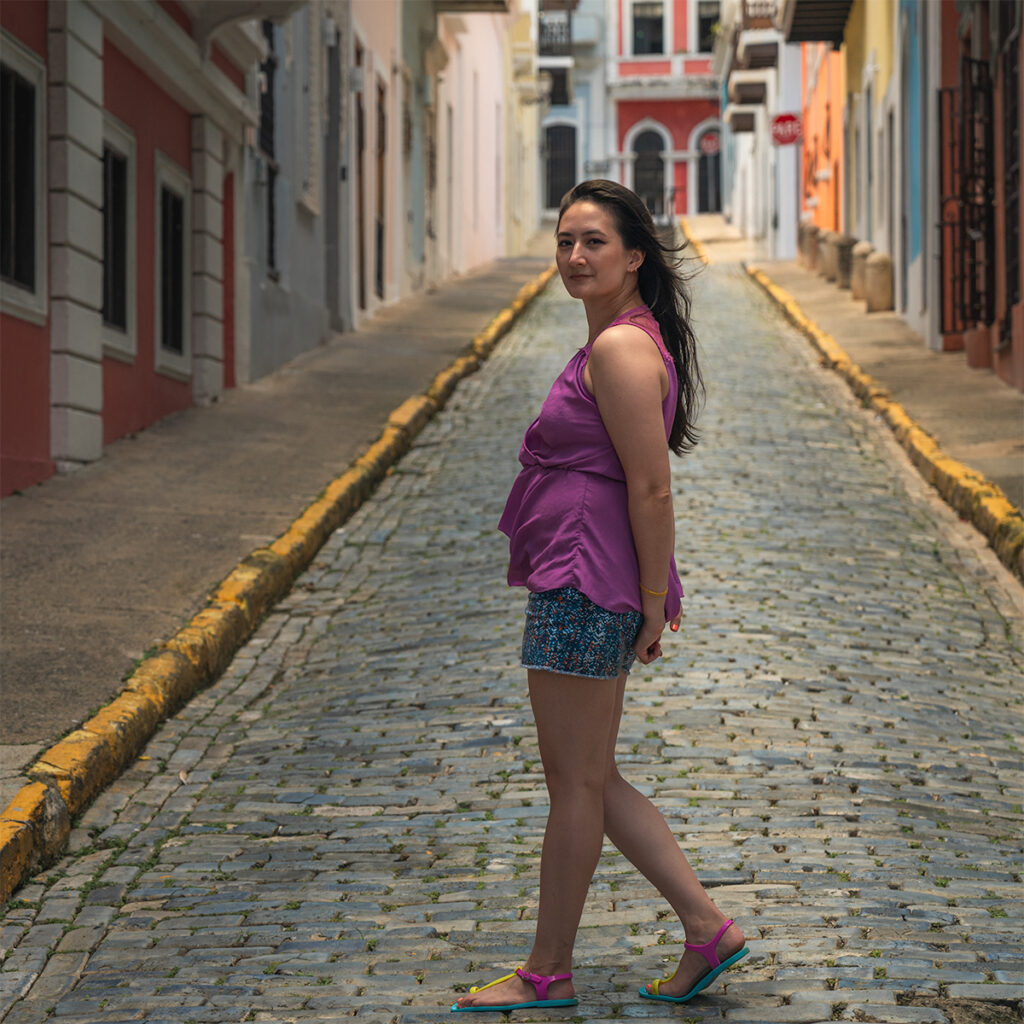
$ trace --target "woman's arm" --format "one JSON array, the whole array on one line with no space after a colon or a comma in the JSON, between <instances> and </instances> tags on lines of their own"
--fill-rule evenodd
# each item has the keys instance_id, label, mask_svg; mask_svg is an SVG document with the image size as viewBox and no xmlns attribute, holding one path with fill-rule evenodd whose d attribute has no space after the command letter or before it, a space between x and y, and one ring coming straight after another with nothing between
<instances>
[{"instance_id":1,"label":"woman's arm","mask_svg":"<svg viewBox=\"0 0 1024 1024\"><path fill-rule=\"evenodd\" d=\"M643 330L626 324L611 328L595 340L587 366L586 382L594 395L601 417L622 464L626 479L630 523L637 553L640 580L644 587L656 592L665 590L674 544L674 524L668 451L661 405L668 388L668 375L660 352ZM665 597L641 592L644 621L634 649L644 665L661 654L659 641L665 624L664 609Z\"/></svg>"}]
</instances>

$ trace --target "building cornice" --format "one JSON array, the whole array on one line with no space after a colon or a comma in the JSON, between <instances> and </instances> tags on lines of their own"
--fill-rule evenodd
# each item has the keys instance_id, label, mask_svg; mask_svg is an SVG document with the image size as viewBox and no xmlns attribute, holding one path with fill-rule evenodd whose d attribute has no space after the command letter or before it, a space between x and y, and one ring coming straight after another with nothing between
<instances>
[{"instance_id":1,"label":"building cornice","mask_svg":"<svg viewBox=\"0 0 1024 1024\"><path fill-rule=\"evenodd\" d=\"M92 7L102 20L104 34L179 104L192 113L204 113L235 143L243 142L245 125L258 125L257 113L252 101L211 61L203 59L199 45L169 14L150 0L121 0L117 3L92 1Z\"/></svg>"},{"instance_id":2,"label":"building cornice","mask_svg":"<svg viewBox=\"0 0 1024 1024\"><path fill-rule=\"evenodd\" d=\"M717 99L719 95L719 81L714 75L690 75L678 78L643 76L632 76L609 83L609 95L616 100L649 100L653 101L675 99Z\"/></svg>"}]
</instances>

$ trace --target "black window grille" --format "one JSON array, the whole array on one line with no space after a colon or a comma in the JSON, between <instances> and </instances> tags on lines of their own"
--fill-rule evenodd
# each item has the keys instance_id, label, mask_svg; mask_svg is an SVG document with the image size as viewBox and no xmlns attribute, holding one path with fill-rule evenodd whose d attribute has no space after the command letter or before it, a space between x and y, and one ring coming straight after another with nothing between
<instances>
[{"instance_id":1,"label":"black window grille","mask_svg":"<svg viewBox=\"0 0 1024 1024\"><path fill-rule=\"evenodd\" d=\"M709 53L713 50L715 36L714 29L720 18L720 5L719 0L698 0L698 52Z\"/></svg>"},{"instance_id":2,"label":"black window grille","mask_svg":"<svg viewBox=\"0 0 1024 1024\"><path fill-rule=\"evenodd\" d=\"M962 58L959 86L939 89L940 254L941 264L941 333L958 333L972 326L992 323L994 314L994 263L991 252L994 236L994 174L993 159L992 84L987 62Z\"/></svg>"},{"instance_id":3,"label":"black window grille","mask_svg":"<svg viewBox=\"0 0 1024 1024\"><path fill-rule=\"evenodd\" d=\"M275 140L275 114L274 87L275 73L278 61L274 51L274 27L272 21L266 20L261 24L268 51L267 59L260 65L262 80L262 91L260 97L259 144L265 160L267 171L267 184L266 205L267 215L266 256L268 271L271 277L277 278L276 239L276 181L279 169L276 161Z\"/></svg>"},{"instance_id":4,"label":"black window grille","mask_svg":"<svg viewBox=\"0 0 1024 1024\"><path fill-rule=\"evenodd\" d=\"M0 65L0 187L2 225L0 229L0 277L34 291L36 285L35 188L35 116L36 90L32 84L6 65Z\"/></svg>"},{"instance_id":5,"label":"black window grille","mask_svg":"<svg viewBox=\"0 0 1024 1024\"><path fill-rule=\"evenodd\" d=\"M128 163L126 158L108 147L104 147L103 168L104 177L103 228L103 296L102 315L104 323L123 331L127 331L127 249Z\"/></svg>"},{"instance_id":6,"label":"black window grille","mask_svg":"<svg viewBox=\"0 0 1024 1024\"><path fill-rule=\"evenodd\" d=\"M565 68L550 68L546 73L550 75L551 80L550 103L554 105L568 105L571 101L571 95L569 85L569 70Z\"/></svg>"},{"instance_id":7,"label":"black window grille","mask_svg":"<svg viewBox=\"0 0 1024 1024\"><path fill-rule=\"evenodd\" d=\"M660 135L653 131L644 131L636 139L634 145L635 158L634 169L634 190L645 203L653 217L661 216L664 211L665 187L665 166L663 156L663 141Z\"/></svg>"},{"instance_id":8,"label":"black window grille","mask_svg":"<svg viewBox=\"0 0 1024 1024\"><path fill-rule=\"evenodd\" d=\"M183 318L184 314L184 199L164 185L161 189L161 262L160 269L161 291L161 328L160 345L164 350L180 355L184 352Z\"/></svg>"},{"instance_id":9,"label":"black window grille","mask_svg":"<svg viewBox=\"0 0 1024 1024\"><path fill-rule=\"evenodd\" d=\"M385 205L387 158L387 136L388 124L386 94L384 87L378 83L376 100L377 134L376 159L377 163L377 186L375 228L375 294L383 300L384 294L385 260Z\"/></svg>"},{"instance_id":10,"label":"black window grille","mask_svg":"<svg viewBox=\"0 0 1024 1024\"><path fill-rule=\"evenodd\" d=\"M571 56L571 12L559 10L557 11L541 11L539 25L539 52L541 56Z\"/></svg>"},{"instance_id":11,"label":"black window grille","mask_svg":"<svg viewBox=\"0 0 1024 1024\"><path fill-rule=\"evenodd\" d=\"M1008 33L1001 57L1003 112L1003 182L1005 238L1005 312L1000 332L999 348L1004 349L1011 344L1012 307L1021 299L1020 248L1020 168L1019 39L1020 29L1018 21ZM1016 9L1002 12L1007 21L1012 14L1017 21L1020 13L1016 5L1005 5Z\"/></svg>"},{"instance_id":12,"label":"black window grille","mask_svg":"<svg viewBox=\"0 0 1024 1024\"><path fill-rule=\"evenodd\" d=\"M577 146L575 125L552 125L545 128L545 138L547 177L546 202L547 209L558 208L565 193L569 191L576 182Z\"/></svg>"},{"instance_id":13,"label":"black window grille","mask_svg":"<svg viewBox=\"0 0 1024 1024\"><path fill-rule=\"evenodd\" d=\"M664 53L664 3L659 0L637 0L633 6L633 53L637 55Z\"/></svg>"}]
</instances>

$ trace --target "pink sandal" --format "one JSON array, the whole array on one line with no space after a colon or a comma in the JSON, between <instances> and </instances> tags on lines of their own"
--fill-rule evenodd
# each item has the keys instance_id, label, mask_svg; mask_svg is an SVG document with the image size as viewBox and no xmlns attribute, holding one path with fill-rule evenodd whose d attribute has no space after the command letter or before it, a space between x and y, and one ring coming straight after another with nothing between
<instances>
[{"instance_id":1,"label":"pink sandal","mask_svg":"<svg viewBox=\"0 0 1024 1024\"><path fill-rule=\"evenodd\" d=\"M734 922L730 919L725 922L713 939L707 943L699 945L684 941L685 948L702 954L710 966L708 971L699 978L688 992L681 996L659 995L660 984L673 980L674 975L666 979L658 979L651 982L649 992L646 986L640 988L639 995L644 998L678 1004L687 1002L710 985L719 975L736 963L750 951L746 946L723 962L718 959L717 945L728 929Z\"/></svg>"},{"instance_id":2,"label":"pink sandal","mask_svg":"<svg viewBox=\"0 0 1024 1024\"><path fill-rule=\"evenodd\" d=\"M514 972L497 979L489 984L469 989L471 994L492 987L517 976L533 986L537 998L533 1001L500 1005L476 1005L460 1007L456 1004L452 1005L451 1012L497 1011L506 1012L518 1009L567 1007L577 1005L578 1001L575 997L560 999L547 999L548 987L555 981L572 980L572 973L547 976L542 976L517 968Z\"/></svg>"}]
</instances>

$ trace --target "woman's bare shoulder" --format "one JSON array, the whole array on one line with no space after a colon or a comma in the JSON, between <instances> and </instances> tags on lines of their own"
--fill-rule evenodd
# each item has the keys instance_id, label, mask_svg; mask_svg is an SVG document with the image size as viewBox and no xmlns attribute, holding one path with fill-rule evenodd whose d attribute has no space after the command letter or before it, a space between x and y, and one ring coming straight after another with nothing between
<instances>
[{"instance_id":1,"label":"woman's bare shoulder","mask_svg":"<svg viewBox=\"0 0 1024 1024\"><path fill-rule=\"evenodd\" d=\"M638 360L642 362L653 360L661 361L660 352L657 345L648 333L639 326L628 323L620 323L607 328L598 335L592 346L592 353L601 361Z\"/></svg>"}]
</instances>

